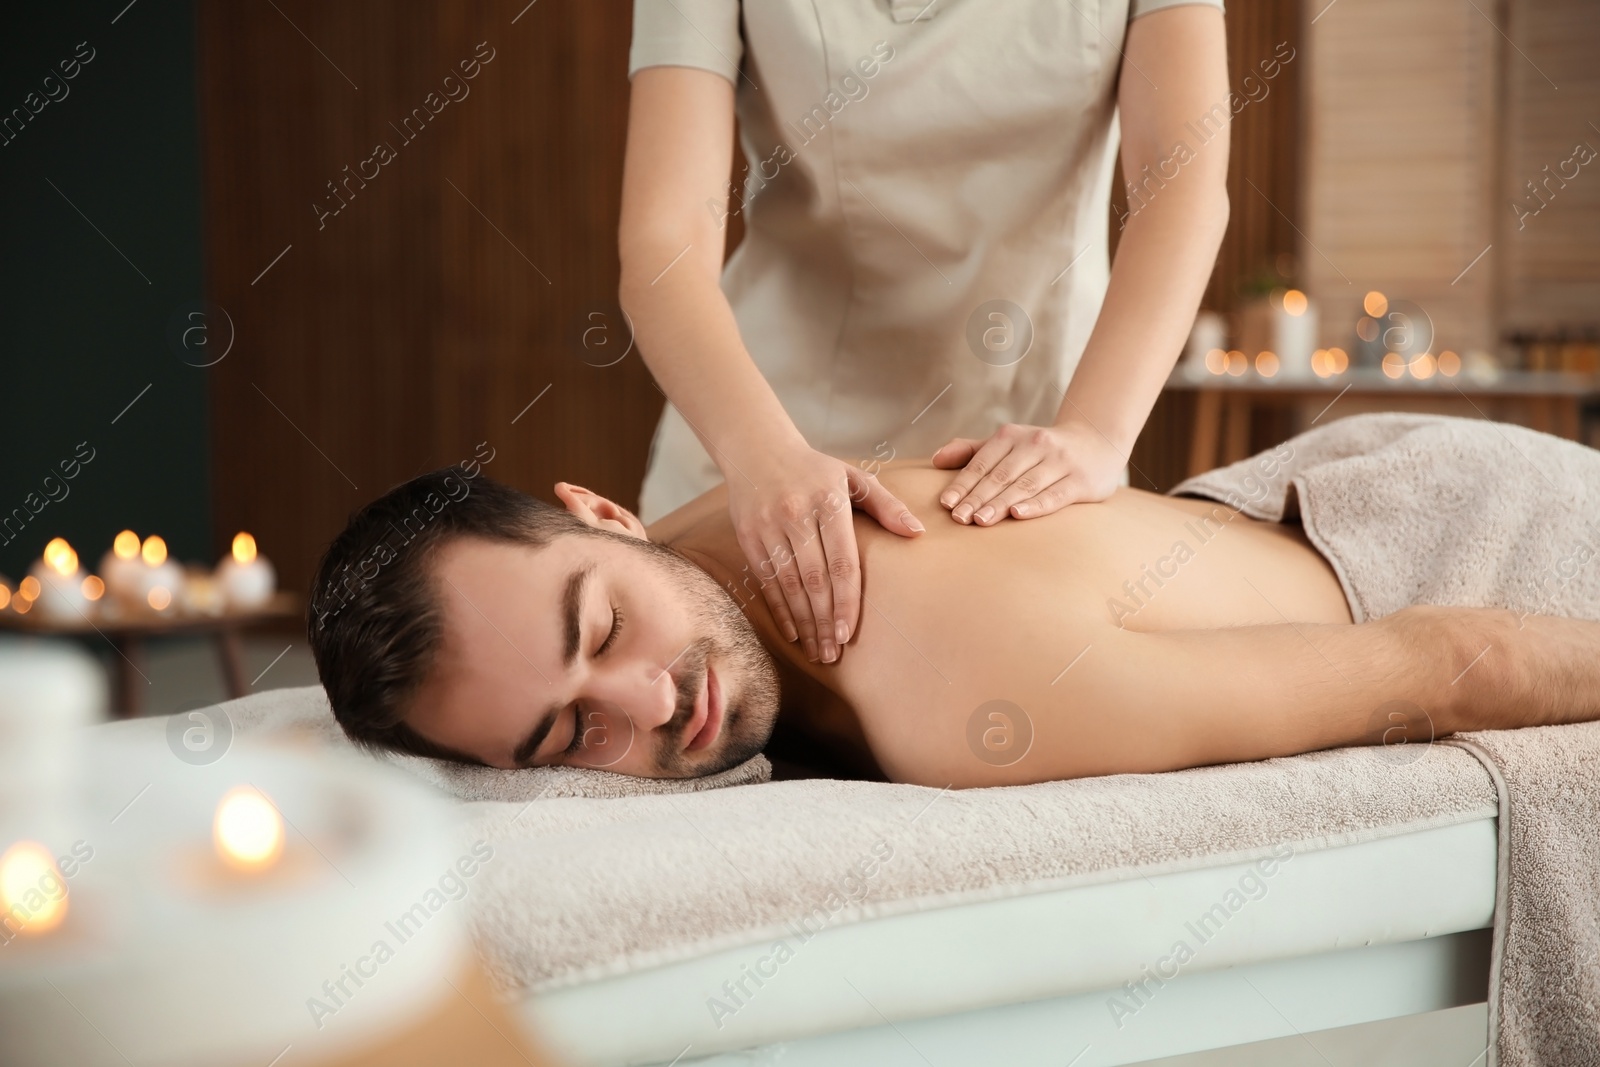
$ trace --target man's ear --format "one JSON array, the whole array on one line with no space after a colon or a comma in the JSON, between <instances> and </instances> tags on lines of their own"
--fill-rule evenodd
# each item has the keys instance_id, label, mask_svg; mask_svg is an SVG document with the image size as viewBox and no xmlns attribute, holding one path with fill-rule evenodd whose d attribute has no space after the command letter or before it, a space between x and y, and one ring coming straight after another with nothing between
<instances>
[{"instance_id":1,"label":"man's ear","mask_svg":"<svg viewBox=\"0 0 1600 1067\"><path fill-rule=\"evenodd\" d=\"M554 488L558 498L570 512L591 526L633 536L643 540L649 539L644 526L634 514L611 500L583 487L559 481Z\"/></svg>"}]
</instances>

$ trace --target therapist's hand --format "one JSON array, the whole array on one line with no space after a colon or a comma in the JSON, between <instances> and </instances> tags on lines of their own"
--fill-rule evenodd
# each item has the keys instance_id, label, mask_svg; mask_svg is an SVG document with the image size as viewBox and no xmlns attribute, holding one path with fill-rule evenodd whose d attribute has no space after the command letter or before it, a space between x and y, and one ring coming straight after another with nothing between
<instances>
[{"instance_id":1,"label":"therapist's hand","mask_svg":"<svg viewBox=\"0 0 1600 1067\"><path fill-rule=\"evenodd\" d=\"M1102 501L1118 487L1127 459L1100 432L1082 422L1067 421L1049 428L1007 423L987 439L954 438L932 455L933 466L944 469L963 468L940 496L940 504L950 510L954 519L964 524L993 525L1005 517L1034 518L1052 513L1073 503Z\"/></svg>"},{"instance_id":2,"label":"therapist's hand","mask_svg":"<svg viewBox=\"0 0 1600 1067\"><path fill-rule=\"evenodd\" d=\"M809 661L835 662L856 630L861 603L859 555L851 517L852 505L875 518L887 531L911 538L925 529L903 502L863 469L807 447L774 455L728 480L730 516L736 535L775 619L788 641L800 641Z\"/></svg>"}]
</instances>

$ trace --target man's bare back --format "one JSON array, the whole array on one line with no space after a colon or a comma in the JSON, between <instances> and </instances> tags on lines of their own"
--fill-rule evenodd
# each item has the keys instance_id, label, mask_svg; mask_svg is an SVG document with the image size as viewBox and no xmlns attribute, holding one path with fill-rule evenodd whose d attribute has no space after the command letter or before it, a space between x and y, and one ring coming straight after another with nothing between
<instances>
[{"instance_id":1,"label":"man's bare back","mask_svg":"<svg viewBox=\"0 0 1600 1067\"><path fill-rule=\"evenodd\" d=\"M1415 609L1448 627L1392 618L1356 626L1335 573L1298 526L1257 521L1219 503L1122 488L1103 503L1079 504L1045 517L984 528L939 521L914 541L890 535L859 513L854 516L864 575L861 623L838 663L813 662L780 635L731 530L722 487L655 523L648 532L700 565L741 604L783 674L784 719L857 765L876 765L890 779L940 785L1012 784L1096 774L1162 770L1363 742L1375 710L1390 700L1414 704L1443 732L1455 721L1448 682L1466 663L1459 643L1467 617L1503 630L1506 614L1476 609ZM934 515L949 474L922 464L897 464L879 471L885 485L915 510ZM1476 682L1494 685L1488 668Z\"/></svg>"}]
</instances>

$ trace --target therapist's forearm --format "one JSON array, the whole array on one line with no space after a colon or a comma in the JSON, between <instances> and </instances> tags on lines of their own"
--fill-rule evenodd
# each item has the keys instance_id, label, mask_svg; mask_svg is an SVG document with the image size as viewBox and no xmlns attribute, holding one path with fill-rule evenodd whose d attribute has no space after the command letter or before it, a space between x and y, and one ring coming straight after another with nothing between
<instances>
[{"instance_id":1,"label":"therapist's forearm","mask_svg":"<svg viewBox=\"0 0 1600 1067\"><path fill-rule=\"evenodd\" d=\"M1061 404L1056 423L1082 421L1103 434L1124 454L1130 453L1188 337L1228 220L1229 202L1221 176L1186 174L1159 191L1139 212L1129 218L1120 241L1100 314Z\"/></svg>"},{"instance_id":2,"label":"therapist's forearm","mask_svg":"<svg viewBox=\"0 0 1600 1067\"><path fill-rule=\"evenodd\" d=\"M648 276L651 267L672 261L664 246L653 256L648 247L635 251L632 264L625 254L619 298L631 321L642 358L669 399L685 417L728 480L761 465L783 450L807 444L745 348L734 315L714 271L706 264L680 262L664 274Z\"/></svg>"}]
</instances>

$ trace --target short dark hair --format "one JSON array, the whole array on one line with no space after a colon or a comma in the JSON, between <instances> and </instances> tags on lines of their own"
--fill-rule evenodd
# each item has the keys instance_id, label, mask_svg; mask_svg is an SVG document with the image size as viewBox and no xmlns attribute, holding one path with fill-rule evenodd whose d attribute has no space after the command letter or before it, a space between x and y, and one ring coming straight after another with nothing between
<instances>
[{"instance_id":1,"label":"short dark hair","mask_svg":"<svg viewBox=\"0 0 1600 1067\"><path fill-rule=\"evenodd\" d=\"M320 678L337 720L348 737L359 746L472 763L480 761L425 739L403 721L408 704L431 670L442 633L442 619L433 579L433 559L444 544L468 537L543 547L562 534L606 536L573 514L483 476L471 477L460 467L447 467L413 478L356 511L323 555L312 584L307 634Z\"/></svg>"}]
</instances>

